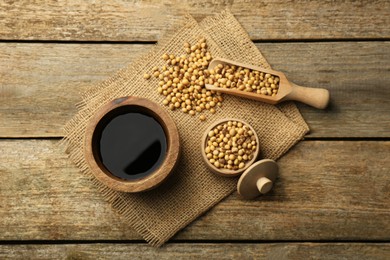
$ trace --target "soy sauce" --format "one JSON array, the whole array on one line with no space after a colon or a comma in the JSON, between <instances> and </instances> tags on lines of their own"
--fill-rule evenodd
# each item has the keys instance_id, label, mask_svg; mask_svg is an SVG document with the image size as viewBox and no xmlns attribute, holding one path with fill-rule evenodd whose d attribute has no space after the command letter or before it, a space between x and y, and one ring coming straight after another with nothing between
<instances>
[{"instance_id":1,"label":"soy sauce","mask_svg":"<svg viewBox=\"0 0 390 260\"><path fill-rule=\"evenodd\" d=\"M108 171L115 176L127 180L136 180L147 176L155 171L161 164L165 158L167 147L167 142L165 133L163 128L157 120L145 112L134 109L129 106L128 108L124 107L112 111L103 118L96 129L99 129L96 135L98 147L98 155L101 162Z\"/></svg>"}]
</instances>

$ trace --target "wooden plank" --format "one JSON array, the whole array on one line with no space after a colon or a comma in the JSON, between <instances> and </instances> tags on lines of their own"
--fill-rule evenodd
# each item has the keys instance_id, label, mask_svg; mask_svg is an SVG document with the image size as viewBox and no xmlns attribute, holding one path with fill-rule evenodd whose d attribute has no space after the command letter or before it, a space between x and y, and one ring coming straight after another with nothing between
<instances>
[{"instance_id":1,"label":"wooden plank","mask_svg":"<svg viewBox=\"0 0 390 260\"><path fill-rule=\"evenodd\" d=\"M302 104L297 103L311 130L309 137L390 137L390 87L388 75L390 71L390 42L358 42L350 43L340 42L338 43L305 43L283 44L256 44L264 54L273 68L284 72L291 81L302 86L315 87L323 87L330 90L331 98L329 106L326 110L318 110Z\"/></svg>"},{"instance_id":2,"label":"wooden plank","mask_svg":"<svg viewBox=\"0 0 390 260\"><path fill-rule=\"evenodd\" d=\"M322 259L325 255L327 259L388 259L390 256L390 244L386 243L371 243L367 244L361 243L278 243L252 244L231 244L227 243L193 244L168 244L160 248L153 248L145 244L112 244L72 244L50 245L0 245L0 259L7 259L88 259L155 259L192 259L196 258L229 259L306 259Z\"/></svg>"},{"instance_id":3,"label":"wooden plank","mask_svg":"<svg viewBox=\"0 0 390 260\"><path fill-rule=\"evenodd\" d=\"M105 44L101 45L65 44L4 44L0 45L0 119L1 123L0 132L2 137L37 136L61 136L64 124L77 112L76 104L81 101L80 94L93 85L99 83L137 57L152 45L117 45Z\"/></svg>"},{"instance_id":4,"label":"wooden plank","mask_svg":"<svg viewBox=\"0 0 390 260\"><path fill-rule=\"evenodd\" d=\"M63 135L62 127L76 112L76 105L80 100L79 93L85 91L87 87L98 83L151 48L151 45L137 44L33 44L1 43L0 48L0 137L50 137ZM390 137L390 103L387 99L390 95L390 80L388 76L390 69L390 42L329 42L325 43L262 43L257 45L274 68L285 72L290 80L300 85L325 87L331 90L331 107L323 112L304 105L300 106L304 117L310 126L312 131L308 137Z\"/></svg>"},{"instance_id":5,"label":"wooden plank","mask_svg":"<svg viewBox=\"0 0 390 260\"><path fill-rule=\"evenodd\" d=\"M279 40L292 39L390 38L389 18L390 4L387 0L366 1L362 0L330 1L291 1L285 0L270 1L242 0L217 2L208 0L191 0L171 2L167 0L161 1L140 1L108 0L103 2L89 1L53 1L39 0L33 1L26 0L22 1L0 1L0 40L56 40L111 41L157 41L164 30L174 24L187 12L191 13L198 21L209 15L217 13L226 8L230 8L232 12L247 31L252 39L275 39Z\"/></svg>"},{"instance_id":6,"label":"wooden plank","mask_svg":"<svg viewBox=\"0 0 390 260\"><path fill-rule=\"evenodd\" d=\"M390 169L390 142L368 141L304 141L299 144L279 161L280 174L273 191L269 194L254 201L243 201L235 193L186 228L176 236L174 240L344 240L390 240L390 182L388 176ZM2 139L0 145L0 240L137 240L142 239L115 215L86 177L67 159L65 154L58 148L58 140L8 140Z\"/></svg>"}]
</instances>

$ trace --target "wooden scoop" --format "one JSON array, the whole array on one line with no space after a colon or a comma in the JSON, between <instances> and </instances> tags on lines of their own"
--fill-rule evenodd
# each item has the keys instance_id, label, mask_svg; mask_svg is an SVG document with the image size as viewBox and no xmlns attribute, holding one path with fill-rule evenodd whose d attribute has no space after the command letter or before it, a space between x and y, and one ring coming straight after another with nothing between
<instances>
[{"instance_id":1,"label":"wooden scoop","mask_svg":"<svg viewBox=\"0 0 390 260\"><path fill-rule=\"evenodd\" d=\"M282 72L241 63L221 58L215 58L210 63L208 69L214 69L219 64L225 64L238 66L274 75L280 77L278 93L274 96L270 96L251 92L242 91L237 89L223 88L217 87L211 84L206 84L207 89L238 96L252 99L268 103L274 105L287 100L293 100L298 101L319 109L324 109L328 105L329 99L329 91L322 88L312 88L299 86L291 82L290 83Z\"/></svg>"}]
</instances>

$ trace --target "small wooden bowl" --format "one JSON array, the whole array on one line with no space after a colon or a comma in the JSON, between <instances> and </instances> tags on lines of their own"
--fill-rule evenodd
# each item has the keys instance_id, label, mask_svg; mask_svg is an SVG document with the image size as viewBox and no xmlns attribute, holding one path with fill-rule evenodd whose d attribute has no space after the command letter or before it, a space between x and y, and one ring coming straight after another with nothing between
<instances>
[{"instance_id":1,"label":"small wooden bowl","mask_svg":"<svg viewBox=\"0 0 390 260\"><path fill-rule=\"evenodd\" d=\"M214 122L208 127L203 135L201 142L201 151L202 157L207 166L212 172L222 176L229 177L234 177L239 175L243 172L251 165L255 162L259 154L260 149L259 148L259 139L255 131L251 125L244 121L239 119L231 118L225 118ZM213 129L219 125L229 121L235 121L240 122L244 125L247 125L252 131L253 132L256 139L257 147L255 151L254 150L253 158L249 161L245 163L245 167L241 169L235 170L224 169L220 169L211 164L206 156L205 149L207 142L208 137L208 133Z\"/></svg>"},{"instance_id":2,"label":"small wooden bowl","mask_svg":"<svg viewBox=\"0 0 390 260\"><path fill-rule=\"evenodd\" d=\"M149 190L159 185L167 178L174 168L178 160L180 148L178 131L174 122L167 112L163 110L161 106L147 99L135 97L123 97L114 100L100 108L91 119L87 126L84 142L84 150L85 158L93 174L101 183L114 190L125 192L139 192ZM135 109L140 112L149 115L159 122L163 129L166 137L167 147L165 158L159 167L152 173L140 179L128 180L117 177L108 171L101 161L99 155L98 140L97 136L102 130L101 121L113 118L121 113L127 106L133 110Z\"/></svg>"}]
</instances>

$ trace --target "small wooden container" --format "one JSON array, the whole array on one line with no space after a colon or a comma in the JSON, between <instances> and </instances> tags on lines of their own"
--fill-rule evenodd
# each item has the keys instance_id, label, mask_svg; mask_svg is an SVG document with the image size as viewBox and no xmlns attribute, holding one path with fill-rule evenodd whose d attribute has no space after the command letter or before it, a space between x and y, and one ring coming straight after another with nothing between
<instances>
[{"instance_id":1,"label":"small wooden container","mask_svg":"<svg viewBox=\"0 0 390 260\"><path fill-rule=\"evenodd\" d=\"M84 150L85 158L94 176L102 183L108 187L115 190L125 192L139 192L149 190L154 188L163 182L167 178L174 168L178 160L180 148L178 131L174 122L167 112L159 105L147 99L135 97L123 97L114 100L100 108L90 120L87 126L84 142ZM99 156L99 148L98 144L99 140L96 136L101 131L99 122L102 120L107 120L107 116L113 118L118 115L120 110L127 109L127 107L139 111L152 117L160 124L164 131L167 144L165 158L157 169L150 174L142 178L133 180L128 180L117 177L110 173L103 164Z\"/></svg>"},{"instance_id":2,"label":"small wooden container","mask_svg":"<svg viewBox=\"0 0 390 260\"><path fill-rule=\"evenodd\" d=\"M230 118L224 118L213 123L207 128L201 140L201 151L202 157L207 166L212 172L222 176L229 177L234 177L239 175L243 172L251 165L255 162L259 154L260 149L259 148L259 139L255 131L250 124L240 119ZM247 125L252 131L253 132L256 139L257 147L253 154L253 158L249 161L245 163L245 167L241 169L236 170L222 169L218 168L211 164L206 156L205 149L207 142L208 137L208 133L217 126L224 123L229 121L235 121L240 122L244 125Z\"/></svg>"}]
</instances>

